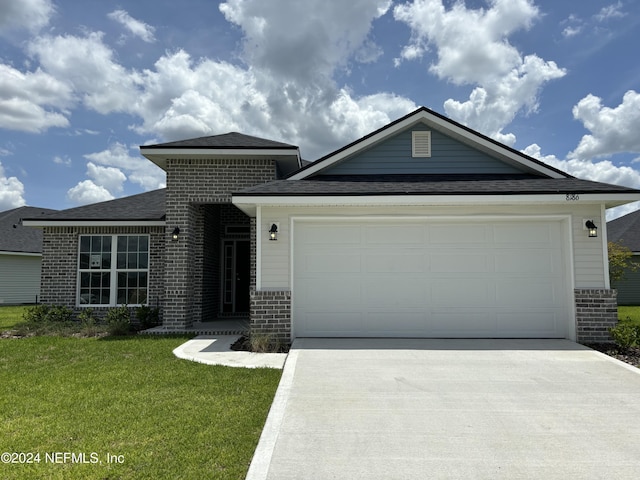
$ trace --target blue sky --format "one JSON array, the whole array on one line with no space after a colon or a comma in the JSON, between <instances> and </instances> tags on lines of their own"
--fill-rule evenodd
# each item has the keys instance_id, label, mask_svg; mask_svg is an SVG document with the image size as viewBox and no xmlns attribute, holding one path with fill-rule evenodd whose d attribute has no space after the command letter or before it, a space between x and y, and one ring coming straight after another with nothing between
<instances>
[{"instance_id":1,"label":"blue sky","mask_svg":"<svg viewBox=\"0 0 640 480\"><path fill-rule=\"evenodd\" d=\"M139 145L236 131L299 145L304 158L314 160L423 105L578 177L640 188L640 62L636 51L640 41L640 0L561 2L554 0L417 0L409 1L371 0L229 0L222 2L199 0L82 0L0 0L0 211L24 205L61 209L164 187L164 173L139 154ZM610 217L638 208L634 205L611 212Z\"/></svg>"}]
</instances>

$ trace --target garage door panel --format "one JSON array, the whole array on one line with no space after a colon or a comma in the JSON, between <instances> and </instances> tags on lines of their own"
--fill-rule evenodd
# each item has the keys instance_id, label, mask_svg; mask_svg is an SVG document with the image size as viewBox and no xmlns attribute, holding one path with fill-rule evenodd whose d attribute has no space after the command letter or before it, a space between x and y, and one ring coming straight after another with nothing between
<instances>
[{"instance_id":1,"label":"garage door panel","mask_svg":"<svg viewBox=\"0 0 640 480\"><path fill-rule=\"evenodd\" d=\"M541 221L470 221L465 223L429 221L391 221L382 225L358 220L351 222L294 222L293 297L292 321L295 336L503 337L567 337L572 297L567 287L567 263L564 258L567 242L561 222Z\"/></svg>"},{"instance_id":2,"label":"garage door panel","mask_svg":"<svg viewBox=\"0 0 640 480\"><path fill-rule=\"evenodd\" d=\"M428 256L412 253L390 253L373 251L375 252L367 252L363 255L364 259L365 271L369 273L410 273L423 272L428 269Z\"/></svg>"},{"instance_id":3,"label":"garage door panel","mask_svg":"<svg viewBox=\"0 0 640 480\"><path fill-rule=\"evenodd\" d=\"M335 311L330 314L323 312L309 312L303 315L297 325L297 329L303 332L308 336L334 336L338 333L345 336L361 336L361 332L364 330L363 315L361 312L356 313Z\"/></svg>"},{"instance_id":4,"label":"garage door panel","mask_svg":"<svg viewBox=\"0 0 640 480\"><path fill-rule=\"evenodd\" d=\"M393 244L406 246L407 245L423 245L425 241L426 230L424 225L404 225L402 229L402 234L398 236L398 229L396 225L390 225L386 226L366 226L364 230L365 234L365 245L376 245L381 244L386 245Z\"/></svg>"},{"instance_id":5,"label":"garage door panel","mask_svg":"<svg viewBox=\"0 0 640 480\"><path fill-rule=\"evenodd\" d=\"M333 282L327 282L326 279L319 278L313 279L306 279L300 283L297 295L298 300L305 303L303 304L310 309L314 309L326 307L337 309L348 307L360 312L361 300L361 293L362 287L360 282L357 278L344 276ZM322 291L322 295L317 294Z\"/></svg>"},{"instance_id":6,"label":"garage door panel","mask_svg":"<svg viewBox=\"0 0 640 480\"><path fill-rule=\"evenodd\" d=\"M562 287L558 285L544 280L531 281L531 279L521 278L511 278L507 279L501 279L496 282L496 301L497 305L517 305L524 308L534 308L547 305L555 305L558 301L556 291Z\"/></svg>"},{"instance_id":7,"label":"garage door panel","mask_svg":"<svg viewBox=\"0 0 640 480\"><path fill-rule=\"evenodd\" d=\"M492 256L485 253L475 253L447 251L443 253L438 252L431 255L430 264L430 273L470 273L486 272L492 268Z\"/></svg>"},{"instance_id":8,"label":"garage door panel","mask_svg":"<svg viewBox=\"0 0 640 480\"><path fill-rule=\"evenodd\" d=\"M561 319L557 312L546 309L536 309L525 312L517 310L496 314L498 331L503 332L503 337L554 337L558 335L558 331L562 329Z\"/></svg>"},{"instance_id":9,"label":"garage door panel","mask_svg":"<svg viewBox=\"0 0 640 480\"><path fill-rule=\"evenodd\" d=\"M406 282L407 278L403 275L396 278L390 277L385 278L372 276L364 281L364 292L365 308L380 308L401 310L407 308L423 308L427 291L425 285L417 278L412 282Z\"/></svg>"},{"instance_id":10,"label":"garage door panel","mask_svg":"<svg viewBox=\"0 0 640 480\"><path fill-rule=\"evenodd\" d=\"M469 309L454 309L446 311L438 310L433 311L430 317L429 328L430 336L439 337L450 337L454 338L463 337L491 337L495 331L495 321L492 321L491 314L484 312L472 311Z\"/></svg>"},{"instance_id":11,"label":"garage door panel","mask_svg":"<svg viewBox=\"0 0 640 480\"><path fill-rule=\"evenodd\" d=\"M439 307L445 306L458 307L483 307L493 305L494 301L493 294L493 289L484 278L455 278L453 279L441 278L436 281L431 282L431 296L433 305Z\"/></svg>"},{"instance_id":12,"label":"garage door panel","mask_svg":"<svg viewBox=\"0 0 640 480\"><path fill-rule=\"evenodd\" d=\"M549 274L556 272L561 265L558 256L555 252L543 251L513 251L503 252L496 256L495 263L495 271L501 273L519 273L525 271L530 274L535 273Z\"/></svg>"},{"instance_id":13,"label":"garage door panel","mask_svg":"<svg viewBox=\"0 0 640 480\"><path fill-rule=\"evenodd\" d=\"M360 273L362 268L360 255L355 252L343 254L323 254L325 255L314 254L307 256L305 260L304 273L310 274L321 273Z\"/></svg>"}]
</instances>

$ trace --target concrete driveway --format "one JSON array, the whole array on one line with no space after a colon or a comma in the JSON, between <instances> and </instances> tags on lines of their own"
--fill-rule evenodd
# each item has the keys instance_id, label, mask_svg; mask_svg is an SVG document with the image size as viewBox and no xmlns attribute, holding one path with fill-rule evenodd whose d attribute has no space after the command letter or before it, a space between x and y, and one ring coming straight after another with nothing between
<instances>
[{"instance_id":1,"label":"concrete driveway","mask_svg":"<svg viewBox=\"0 0 640 480\"><path fill-rule=\"evenodd\" d=\"M416 339L297 339L289 355L280 384L247 479L474 479L548 479L637 478L640 473L640 371L592 350L566 340L438 340Z\"/></svg>"}]
</instances>

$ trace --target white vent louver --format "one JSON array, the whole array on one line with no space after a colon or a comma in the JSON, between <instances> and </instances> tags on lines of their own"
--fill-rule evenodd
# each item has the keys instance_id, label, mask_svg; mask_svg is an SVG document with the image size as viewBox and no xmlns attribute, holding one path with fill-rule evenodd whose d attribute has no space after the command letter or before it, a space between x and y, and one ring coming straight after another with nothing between
<instances>
[{"instance_id":1,"label":"white vent louver","mask_svg":"<svg viewBox=\"0 0 640 480\"><path fill-rule=\"evenodd\" d=\"M431 157L431 131L412 131L412 157Z\"/></svg>"}]
</instances>

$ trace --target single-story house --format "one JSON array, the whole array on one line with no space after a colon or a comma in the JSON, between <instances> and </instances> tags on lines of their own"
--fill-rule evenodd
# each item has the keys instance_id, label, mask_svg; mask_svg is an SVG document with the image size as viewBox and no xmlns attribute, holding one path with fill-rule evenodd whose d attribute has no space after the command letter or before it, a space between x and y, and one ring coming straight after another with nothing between
<instances>
[{"instance_id":1,"label":"single-story house","mask_svg":"<svg viewBox=\"0 0 640 480\"><path fill-rule=\"evenodd\" d=\"M25 206L0 212L0 304L29 304L38 302L40 294L40 278L42 251L42 231L34 228L25 228L22 224L22 219L26 217L36 217L49 213L55 212L55 210L34 207Z\"/></svg>"},{"instance_id":2,"label":"single-story house","mask_svg":"<svg viewBox=\"0 0 640 480\"><path fill-rule=\"evenodd\" d=\"M305 166L297 146L234 133L140 147L142 155L166 171L167 189L59 212L24 224L44 228L42 301L79 308L145 304L160 307L163 326L168 331L189 328L196 322L247 314L253 331L272 334L287 340L297 337L505 337L566 338L581 341L607 340L609 327L616 323L616 293L609 285L604 209L640 200L639 190L578 179L423 107Z\"/></svg>"},{"instance_id":3,"label":"single-story house","mask_svg":"<svg viewBox=\"0 0 640 480\"><path fill-rule=\"evenodd\" d=\"M633 263L640 264L640 211L635 211L611 221L607 223L607 234L608 240L622 245L628 248L632 251L633 255L631 259ZM618 305L640 305L640 269L626 269L623 280L612 280L612 287L616 289L618 293Z\"/></svg>"}]
</instances>

